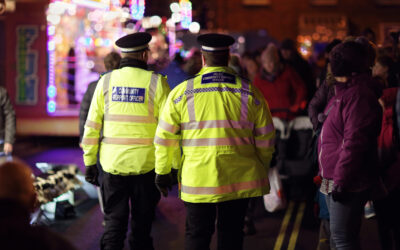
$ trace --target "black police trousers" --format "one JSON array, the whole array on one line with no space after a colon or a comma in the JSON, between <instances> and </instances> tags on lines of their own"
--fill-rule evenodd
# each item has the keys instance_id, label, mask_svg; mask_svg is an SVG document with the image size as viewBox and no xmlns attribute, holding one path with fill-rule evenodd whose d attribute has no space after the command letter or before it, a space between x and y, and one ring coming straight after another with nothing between
<instances>
[{"instance_id":1,"label":"black police trousers","mask_svg":"<svg viewBox=\"0 0 400 250\"><path fill-rule=\"evenodd\" d=\"M114 175L104 172L103 181L101 188L104 202L104 214L105 224L104 233L101 239L101 250L118 250L123 249L128 226L129 214L131 217L130 225L132 230L129 235L130 250L154 250L151 234L152 222L154 218L156 205L160 199L160 194L154 183L155 177L154 171L151 172L141 175L122 176L118 175Z\"/></svg>"},{"instance_id":2,"label":"black police trousers","mask_svg":"<svg viewBox=\"0 0 400 250\"><path fill-rule=\"evenodd\" d=\"M249 199L238 199L240 200L235 200L218 203L193 203L185 202L186 210L186 220L185 245L185 250L209 250L210 246L211 238L215 230L215 224L217 228L217 240L218 250L242 250L244 233L243 235L244 219L248 205ZM217 224L214 223L217 218Z\"/></svg>"}]
</instances>

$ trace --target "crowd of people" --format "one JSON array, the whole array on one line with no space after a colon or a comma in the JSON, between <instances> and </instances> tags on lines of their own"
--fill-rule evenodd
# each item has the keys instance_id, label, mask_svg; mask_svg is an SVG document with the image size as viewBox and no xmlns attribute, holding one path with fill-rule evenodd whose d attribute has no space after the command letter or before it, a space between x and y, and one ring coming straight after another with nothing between
<instances>
[{"instance_id":1,"label":"crowd of people","mask_svg":"<svg viewBox=\"0 0 400 250\"><path fill-rule=\"evenodd\" d=\"M91 83L80 107L80 145L84 152L86 182L99 186L104 215L104 232L100 244L101 249L123 249L129 218L131 227L129 238L130 249L154 249L151 231L156 206L162 195L167 196L172 186L179 182L179 195L186 207L186 227L184 248L188 250L208 249L216 226L218 234L218 249L243 249L244 228L255 233L254 226L245 215L254 198L268 193L268 169L273 166L275 134L272 116L288 121L300 115L309 115L317 142L314 148L318 172L314 179L318 187L321 221L319 249L360 249L359 235L366 202L372 201L375 209L382 249L400 249L400 158L398 153L400 148L400 120L399 61L396 41L391 49L379 48L365 36L330 41L321 56L323 63L314 67L298 53L294 40L286 39L277 44L271 43L256 52L247 52L240 56L230 54L230 47L235 41L231 36L219 34L205 34L198 37L201 50L194 50L188 59L181 58L178 53L168 67L160 70L165 76L150 70L147 63L150 33L138 32L121 38L115 42L122 54L112 52L104 60L107 70L97 82ZM21 185L28 191L19 192L20 196L12 196L6 187L0 188L0 202L14 199L8 209L18 208L23 216L34 206L31 183L27 178L13 181L13 185ZM13 167L28 177L29 173L22 163L7 163L0 167L0 185ZM28 229L25 216L20 226ZM64 249L74 249L65 243ZM30 229L29 234L38 234Z\"/></svg>"},{"instance_id":2,"label":"crowd of people","mask_svg":"<svg viewBox=\"0 0 400 250\"><path fill-rule=\"evenodd\" d=\"M241 249L243 226L246 233L255 233L254 225L246 214L246 208L254 206L249 198L261 195L264 189L265 172L256 171L258 175L241 180L244 173L239 171L241 164L258 168L253 158L257 155L263 165L268 168L273 155L272 141L274 136L270 114L287 122L299 115L309 115L317 138L318 174L315 179L319 188L318 195L322 213L321 236L329 240L320 239L319 249L359 249L359 233L365 203L373 199L383 249L399 248L398 217L394 211L398 208L399 186L400 181L395 178L397 169L398 135L396 109L399 79L398 60L394 49L378 48L365 36L347 38L343 41L335 39L327 45L321 56L323 64L310 64L298 53L294 40L287 39L278 44L271 43L257 53L246 52L242 56L227 53L231 39L213 34L205 38L200 36L201 52L195 50L187 60L177 54L169 66L161 71L167 75L168 80L159 75L157 93L162 96L158 89L166 89L164 85L168 82L171 93L155 99L150 110L158 122L158 127L147 130L146 138L154 133L155 159L146 153L147 161L155 164L155 184L165 197L173 183L180 182L180 197L184 201L187 211L185 249L208 249L216 218L219 238L218 249ZM235 114L235 96L226 92L234 92L229 87L241 81L241 96L245 90L257 105L253 108L248 102L248 119L241 117L240 108ZM96 124L89 124L91 135L99 136L100 128L107 132L106 118L99 115L92 118ZM252 122L255 129L268 139L263 142L258 141L257 134L249 135L240 130L246 128L241 119ZM254 137L255 150L251 153L243 149L248 143L234 139L237 135ZM90 164L95 162L99 144L90 142ZM235 175L224 168L227 163L238 162L234 169L240 176ZM102 160L117 168L123 163L116 157L109 157L115 160ZM253 120L249 116L258 113L264 120ZM268 105L260 110L259 99L264 99ZM115 208L110 208L109 213L120 212ZM129 175L133 173L119 173L113 169L117 175ZM264 123L264 127L257 128L257 122ZM238 241L225 240L228 235ZM140 138L144 131L133 136ZM131 194L130 199L135 200L136 194ZM145 208L155 207L155 202ZM152 240L146 240L150 248ZM126 140L136 143L138 139ZM132 119L132 123L143 122ZM99 98L105 94L99 91ZM131 57L128 52L123 57ZM140 141L140 145L150 145ZM131 113L137 115L137 110Z\"/></svg>"}]
</instances>

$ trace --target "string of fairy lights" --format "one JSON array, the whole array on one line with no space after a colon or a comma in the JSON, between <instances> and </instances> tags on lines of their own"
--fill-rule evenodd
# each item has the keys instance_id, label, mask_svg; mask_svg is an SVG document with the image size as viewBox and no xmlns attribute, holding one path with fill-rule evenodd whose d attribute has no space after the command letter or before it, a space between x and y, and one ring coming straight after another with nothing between
<instances>
[{"instance_id":1,"label":"string of fairy lights","mask_svg":"<svg viewBox=\"0 0 400 250\"><path fill-rule=\"evenodd\" d=\"M170 4L171 14L170 18L157 16L145 17L146 0L51 0L47 10L47 40L48 62L47 112L55 116L60 107L69 107L68 98L68 80L71 76L67 73L72 61L76 70L74 78L77 86L85 85L99 76L92 72L100 72L105 70L96 69L101 63L104 55L115 48L114 41L121 36L151 28L159 28L163 35L168 36L170 56L176 51L175 38L175 27L188 30L193 33L199 33L200 25L192 20L192 3L188 0L182 0ZM68 58L72 48L74 52L74 57Z\"/></svg>"}]
</instances>

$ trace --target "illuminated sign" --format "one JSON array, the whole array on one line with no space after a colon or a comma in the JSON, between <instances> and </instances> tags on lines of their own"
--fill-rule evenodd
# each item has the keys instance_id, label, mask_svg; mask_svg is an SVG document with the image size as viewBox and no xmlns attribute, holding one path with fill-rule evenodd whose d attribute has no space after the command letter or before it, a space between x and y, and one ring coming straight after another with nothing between
<instances>
[{"instance_id":1,"label":"illuminated sign","mask_svg":"<svg viewBox=\"0 0 400 250\"><path fill-rule=\"evenodd\" d=\"M32 50L31 47L34 42L38 37L38 26L29 25L19 26L18 25L16 34L17 36L16 57L17 65L17 72L16 83L17 87L16 96L16 103L26 105L34 105L37 103L38 91L38 77L37 73L38 57L38 50Z\"/></svg>"}]
</instances>

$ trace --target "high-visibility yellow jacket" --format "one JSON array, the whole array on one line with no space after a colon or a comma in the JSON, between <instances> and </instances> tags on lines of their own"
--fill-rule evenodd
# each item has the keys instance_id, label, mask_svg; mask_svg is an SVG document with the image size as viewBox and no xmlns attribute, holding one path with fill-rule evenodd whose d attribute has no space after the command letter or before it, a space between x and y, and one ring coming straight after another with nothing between
<instances>
[{"instance_id":1,"label":"high-visibility yellow jacket","mask_svg":"<svg viewBox=\"0 0 400 250\"><path fill-rule=\"evenodd\" d=\"M97 155L100 145L100 162L105 172L117 175L136 175L146 173L154 169L155 163L155 158L154 156L155 148L153 143L158 120L160 113L170 91L165 77L143 69L134 67L124 67L104 75L100 80L96 88L89 111L82 142L84 153L84 162L86 166L95 165L97 160ZM100 131L103 130L102 137L100 139Z\"/></svg>"},{"instance_id":2,"label":"high-visibility yellow jacket","mask_svg":"<svg viewBox=\"0 0 400 250\"><path fill-rule=\"evenodd\" d=\"M161 114L155 137L156 157L156 174L168 174L180 155L180 143L183 152L178 169L178 175L180 186L180 196L183 201L195 203L214 203L243 198L260 196L266 193L269 189L267 173L274 149L274 144L275 133L269 108L262 95L256 88L245 80L235 75L234 71L227 67L204 67L197 76L182 83L172 90Z\"/></svg>"}]
</instances>

